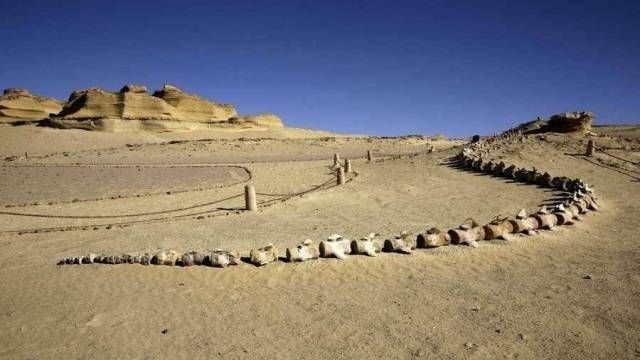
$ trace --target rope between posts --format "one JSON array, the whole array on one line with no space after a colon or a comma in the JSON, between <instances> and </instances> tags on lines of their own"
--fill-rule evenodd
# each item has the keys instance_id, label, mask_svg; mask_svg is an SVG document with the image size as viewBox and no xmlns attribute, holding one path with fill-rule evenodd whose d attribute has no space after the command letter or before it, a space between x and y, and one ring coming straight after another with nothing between
<instances>
[{"instance_id":1,"label":"rope between posts","mask_svg":"<svg viewBox=\"0 0 640 360\"><path fill-rule=\"evenodd\" d=\"M243 193L214 201L194 205L183 208L173 209L158 211L134 214L108 215L87 215L83 216L69 215L56 215L32 213L25 213L0 211L0 214L4 215L8 215L32 217L51 218L74 219L101 219L112 218L135 217L164 214L189 210L209 206L243 196Z\"/></svg>"},{"instance_id":2,"label":"rope between posts","mask_svg":"<svg viewBox=\"0 0 640 360\"><path fill-rule=\"evenodd\" d=\"M256 193L256 195L268 196L277 197L293 197L301 195L307 193L311 191L317 190L329 184L330 183L335 181L335 177L332 177L332 178L321 184L315 186L310 189L299 192L294 193L282 194L259 193Z\"/></svg>"},{"instance_id":3,"label":"rope between posts","mask_svg":"<svg viewBox=\"0 0 640 360\"><path fill-rule=\"evenodd\" d=\"M185 220L191 219L194 216L203 215L230 209L215 209L200 212L174 216L172 217L168 217L122 222L96 224L72 226L53 227L32 229L12 230L0 232L0 234L14 234L31 233L46 232L63 231L86 230L90 228L111 227L116 226L125 227L140 224L149 224L163 222ZM227 213L220 214L208 215L208 217L216 217L229 214Z\"/></svg>"},{"instance_id":4,"label":"rope between posts","mask_svg":"<svg viewBox=\"0 0 640 360\"><path fill-rule=\"evenodd\" d=\"M90 228L107 227L119 226L122 227L140 224L149 224L161 222L187 220L197 216L208 214L207 217L218 217L228 215L230 210L244 210L244 208L230 208L222 209L218 208L194 213L159 218L121 222L84 225L55 227L31 229L12 230L0 232L0 234L11 234L34 233L42 232L65 231L86 230ZM259 205L268 206L278 201L285 201L296 196L302 195L319 189L336 180L333 178L322 184L307 190L293 194L287 198L272 199L259 203ZM234 198L242 196L245 194L241 194L233 197ZM216 213L221 211L226 211L228 212L216 214ZM353 174L357 177L357 172ZM346 181L350 181L353 179L349 179Z\"/></svg>"},{"instance_id":5,"label":"rope between posts","mask_svg":"<svg viewBox=\"0 0 640 360\"><path fill-rule=\"evenodd\" d=\"M171 193L176 194L181 193L212 190L230 187L244 183L253 179L253 175L249 169L244 166L228 164L155 164L50 164L36 163L34 164L17 164L1 165L0 167L17 168L29 168L34 167L53 168L57 167L80 168L91 168L95 167L114 168L204 168L227 167L243 169L247 173L248 178L233 183L201 188L178 190L172 190ZM108 200L135 198L165 194L165 192L152 192L146 193L127 195L118 195L110 197L79 199L56 201L49 201L47 205L68 204L82 202L90 202ZM395 154L373 153L378 159L383 158L399 159L405 157L414 157L422 154L429 153L429 151L422 151L420 152ZM24 207L37 204L22 203L20 204L6 204L5 207ZM257 193L257 195L270 196L296 196L296 194L277 194ZM284 160L287 161L316 161L322 159L303 159L301 160ZM282 161L253 161L246 163L278 162ZM17 215L21 213L0 212L0 214ZM350 159L363 159L367 156L361 156L359 157L353 157Z\"/></svg>"},{"instance_id":6,"label":"rope between posts","mask_svg":"<svg viewBox=\"0 0 640 360\"><path fill-rule=\"evenodd\" d=\"M228 215L228 211L239 210L244 210L244 208L218 208L194 213L173 216L113 223L69 226L16 230L1 231L0 234L49 232L54 231L61 231L84 230L91 228L119 226L123 227L138 224L148 224L158 222L162 222L187 219L195 216L213 213L223 211L227 213L208 215L208 217L214 217ZM83 216L67 215L56 215L32 213L25 213L0 211L0 214L15 216L70 219L104 219L130 217L136 217L172 213L194 209L212 205L244 196L244 194L238 194L226 198L178 209L174 209L136 214ZM284 194L259 193L255 195L270 196L277 196L277 198L263 201L258 205L268 206L279 201L282 202L297 196L301 196L324 188L331 188L339 185L328 185L336 181L336 177L332 176L331 178L323 183L306 190L294 193ZM346 179L346 184L358 176L358 172L352 172L353 176ZM244 168L252 178L252 175L250 171L242 166L235 166L240 168ZM403 154L396 157L400 158L407 155ZM410 155L416 156L421 153L415 153ZM129 167L135 167L139 165L132 165Z\"/></svg>"},{"instance_id":7,"label":"rope between posts","mask_svg":"<svg viewBox=\"0 0 640 360\"><path fill-rule=\"evenodd\" d=\"M600 153L602 153L618 160L632 164L638 166L640 166L640 161L638 162L634 162L634 161L623 158L609 153L603 148L597 148L596 150Z\"/></svg>"},{"instance_id":8,"label":"rope between posts","mask_svg":"<svg viewBox=\"0 0 640 360\"><path fill-rule=\"evenodd\" d=\"M205 191L228 188L251 181L254 178L252 173L246 166L226 165L216 165L208 166L198 165L197 167L205 168L224 167L242 169L245 173L245 178L241 180L236 181L226 184L220 184L215 186L176 190L171 190L170 194L178 194L190 192ZM151 192L126 195L115 195L108 197L91 198L67 200L55 201L48 201L46 205L68 204L72 203L89 202L108 200L136 198L167 194L167 191L158 191L156 192ZM189 167L195 166L182 166L178 164L170 164L161 166L143 165L135 165L129 166L113 165L115 166L108 165L104 167L122 168L133 167L133 168L140 167L174 168ZM95 167L92 165L75 165L71 166L61 165L28 166L18 165L3 166L4 167L24 168L35 167ZM20 204L5 204L4 207L24 207L32 205L40 205L38 204L22 203Z\"/></svg>"}]
</instances>

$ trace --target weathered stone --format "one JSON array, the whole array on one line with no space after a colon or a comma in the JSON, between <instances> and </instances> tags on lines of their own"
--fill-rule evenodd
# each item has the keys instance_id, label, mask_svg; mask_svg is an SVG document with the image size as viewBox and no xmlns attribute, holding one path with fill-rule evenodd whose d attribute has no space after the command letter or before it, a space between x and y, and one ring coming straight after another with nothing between
<instances>
[{"instance_id":1,"label":"weathered stone","mask_svg":"<svg viewBox=\"0 0 640 360\"><path fill-rule=\"evenodd\" d=\"M91 253L87 255L82 258L82 264L93 264L96 257L96 255Z\"/></svg>"},{"instance_id":2,"label":"weathered stone","mask_svg":"<svg viewBox=\"0 0 640 360\"><path fill-rule=\"evenodd\" d=\"M181 258L180 265L186 267L195 265L195 261L194 258L193 253L189 252L185 253L181 256Z\"/></svg>"},{"instance_id":3,"label":"weathered stone","mask_svg":"<svg viewBox=\"0 0 640 360\"><path fill-rule=\"evenodd\" d=\"M339 259L345 259L347 255L351 253L351 242L340 235L335 234L330 236L327 240L323 241L319 244L319 251L321 257L335 257Z\"/></svg>"},{"instance_id":4,"label":"weathered stone","mask_svg":"<svg viewBox=\"0 0 640 360\"><path fill-rule=\"evenodd\" d=\"M35 121L44 119L48 117L53 113L58 113L62 108L62 102L55 99L33 95L24 89L5 89L3 93L0 97L0 123L12 123L28 121Z\"/></svg>"},{"instance_id":5,"label":"weathered stone","mask_svg":"<svg viewBox=\"0 0 640 360\"><path fill-rule=\"evenodd\" d=\"M313 245L313 240L307 239L299 245L295 247L286 249L286 257L289 262L300 262L319 258L319 252Z\"/></svg>"},{"instance_id":6,"label":"weathered stone","mask_svg":"<svg viewBox=\"0 0 640 360\"><path fill-rule=\"evenodd\" d=\"M399 235L392 239L388 239L384 241L383 251L388 252L395 252L405 254L412 254L414 249L416 248L416 241L414 237L411 232L407 231L402 231Z\"/></svg>"},{"instance_id":7,"label":"weathered stone","mask_svg":"<svg viewBox=\"0 0 640 360\"><path fill-rule=\"evenodd\" d=\"M416 248L430 248L435 247L446 246L450 244L451 239L449 234L435 227L428 230L424 233L417 236Z\"/></svg>"},{"instance_id":8,"label":"weathered stone","mask_svg":"<svg viewBox=\"0 0 640 360\"><path fill-rule=\"evenodd\" d=\"M545 131L562 132L588 132L592 130L592 125L594 117L594 113L583 111L579 112L566 112L557 114L552 116L545 127Z\"/></svg>"},{"instance_id":9,"label":"weathered stone","mask_svg":"<svg viewBox=\"0 0 640 360\"><path fill-rule=\"evenodd\" d=\"M460 228L456 229L452 229L448 231L451 240L451 244L458 245L462 244L465 245L472 245L472 243L476 242L485 238L484 228L481 226L476 226L476 227L465 229Z\"/></svg>"},{"instance_id":10,"label":"weathered stone","mask_svg":"<svg viewBox=\"0 0 640 360\"><path fill-rule=\"evenodd\" d=\"M277 116L273 114L264 113L262 114L253 115L235 116L230 118L228 122L232 124L253 126L270 127L283 127L284 125L282 120Z\"/></svg>"},{"instance_id":11,"label":"weathered stone","mask_svg":"<svg viewBox=\"0 0 640 360\"><path fill-rule=\"evenodd\" d=\"M150 265L152 260L153 256L147 253L146 253L142 255L141 254L140 260L140 264L145 265Z\"/></svg>"},{"instance_id":12,"label":"weathered stone","mask_svg":"<svg viewBox=\"0 0 640 360\"><path fill-rule=\"evenodd\" d=\"M544 208L537 213L532 215L538 222L538 228L543 229L549 230L553 229L556 225L558 220L556 216L550 213Z\"/></svg>"},{"instance_id":13,"label":"weathered stone","mask_svg":"<svg viewBox=\"0 0 640 360\"><path fill-rule=\"evenodd\" d=\"M273 244L269 244L261 248L255 249L250 250L250 262L257 266L263 266L269 263L274 262L278 260L278 252L276 246L275 248Z\"/></svg>"},{"instance_id":14,"label":"weathered stone","mask_svg":"<svg viewBox=\"0 0 640 360\"><path fill-rule=\"evenodd\" d=\"M93 88L73 92L64 106L58 114L49 118L48 125L65 128L79 128L89 130L114 131L130 131L143 130L156 131L202 129L208 128L211 124L228 123L228 119L236 115L236 111L231 105L217 104L167 85L161 90L155 92L153 96L148 94L143 86L137 85L127 85L119 92L115 93Z\"/></svg>"},{"instance_id":15,"label":"weathered stone","mask_svg":"<svg viewBox=\"0 0 640 360\"><path fill-rule=\"evenodd\" d=\"M513 231L513 224L507 219L503 219L499 220L496 220L484 226L485 240L499 239L508 240L510 235Z\"/></svg>"},{"instance_id":16,"label":"weathered stone","mask_svg":"<svg viewBox=\"0 0 640 360\"><path fill-rule=\"evenodd\" d=\"M234 251L215 250L210 253L209 258L209 264L214 267L226 267L232 265L239 265L240 257L238 253Z\"/></svg>"},{"instance_id":17,"label":"weathered stone","mask_svg":"<svg viewBox=\"0 0 640 360\"><path fill-rule=\"evenodd\" d=\"M180 257L180 255L174 251L170 250L171 251L161 251L155 254L150 262L155 265L161 265L174 266Z\"/></svg>"},{"instance_id":18,"label":"weathered stone","mask_svg":"<svg viewBox=\"0 0 640 360\"><path fill-rule=\"evenodd\" d=\"M503 170L503 176L507 177L508 178L515 179L515 176L517 169L515 165L511 165L509 166Z\"/></svg>"},{"instance_id":19,"label":"weathered stone","mask_svg":"<svg viewBox=\"0 0 640 360\"><path fill-rule=\"evenodd\" d=\"M133 93L146 94L148 90L146 86L140 85L130 84L126 84L120 91L120 93L124 93L129 92Z\"/></svg>"},{"instance_id":20,"label":"weathered stone","mask_svg":"<svg viewBox=\"0 0 640 360\"><path fill-rule=\"evenodd\" d=\"M373 257L377 256L377 253L381 251L381 247L375 240L376 235L378 234L372 233L365 237L364 237L359 240L353 240L351 243L352 254L358 254L367 255Z\"/></svg>"}]
</instances>

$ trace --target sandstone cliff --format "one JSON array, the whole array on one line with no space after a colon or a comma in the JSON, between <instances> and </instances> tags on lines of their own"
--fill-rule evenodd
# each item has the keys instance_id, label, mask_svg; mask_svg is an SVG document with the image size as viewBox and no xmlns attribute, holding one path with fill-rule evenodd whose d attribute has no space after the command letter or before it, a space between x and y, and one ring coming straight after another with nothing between
<instances>
[{"instance_id":1,"label":"sandstone cliff","mask_svg":"<svg viewBox=\"0 0 640 360\"><path fill-rule=\"evenodd\" d=\"M37 96L30 93L24 89L5 89L2 96L0 96L0 123L10 123L41 120L49 117L51 113L58 113L62 107L62 102L51 98Z\"/></svg>"},{"instance_id":2,"label":"sandstone cliff","mask_svg":"<svg viewBox=\"0 0 640 360\"><path fill-rule=\"evenodd\" d=\"M561 132L588 132L592 130L594 115L592 112L582 111L580 112L567 112L554 115L553 114L547 124L548 131Z\"/></svg>"},{"instance_id":3,"label":"sandstone cliff","mask_svg":"<svg viewBox=\"0 0 640 360\"><path fill-rule=\"evenodd\" d=\"M570 133L587 133L592 131L593 121L595 117L592 112L584 111L578 112L566 112L553 115L547 121L539 117L535 120L521 124L509 131L516 130L528 134L549 132Z\"/></svg>"},{"instance_id":4,"label":"sandstone cliff","mask_svg":"<svg viewBox=\"0 0 640 360\"><path fill-rule=\"evenodd\" d=\"M270 127L285 127L282 121L277 115L266 113L261 114L241 116L233 117L229 119L230 124L247 125L252 125Z\"/></svg>"},{"instance_id":5,"label":"sandstone cliff","mask_svg":"<svg viewBox=\"0 0 640 360\"><path fill-rule=\"evenodd\" d=\"M166 85L160 90L154 92L153 96L161 99L178 110L184 117L190 121L201 121L204 119L207 121L226 121L237 114L236 110L233 105L227 104L219 104L212 102L192 94L186 93L175 87L170 85Z\"/></svg>"},{"instance_id":6,"label":"sandstone cliff","mask_svg":"<svg viewBox=\"0 0 640 360\"><path fill-rule=\"evenodd\" d=\"M71 95L61 112L49 119L49 123L54 126L64 128L79 128L91 130L116 131L141 130L160 131L187 130L205 128L213 124L227 123L229 118L236 115L236 110L232 105L218 104L189 93L184 92L173 86L165 85L162 90L157 91L152 95L148 95L146 87L138 85L126 85L119 92L115 93L96 88L76 91Z\"/></svg>"}]
</instances>

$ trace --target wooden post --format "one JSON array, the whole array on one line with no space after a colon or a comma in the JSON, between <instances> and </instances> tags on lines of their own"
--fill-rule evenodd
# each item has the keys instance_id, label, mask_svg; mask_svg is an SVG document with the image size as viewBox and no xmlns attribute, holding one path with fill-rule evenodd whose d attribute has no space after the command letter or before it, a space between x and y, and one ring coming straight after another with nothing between
<instances>
[{"instance_id":1,"label":"wooden post","mask_svg":"<svg viewBox=\"0 0 640 360\"><path fill-rule=\"evenodd\" d=\"M257 206L255 188L253 185L246 185L245 188L245 198L246 210L251 211L255 211L257 210Z\"/></svg>"},{"instance_id":2,"label":"wooden post","mask_svg":"<svg viewBox=\"0 0 640 360\"><path fill-rule=\"evenodd\" d=\"M345 159L345 172L347 173L351 173L352 171L351 163L350 159Z\"/></svg>"},{"instance_id":3,"label":"wooden post","mask_svg":"<svg viewBox=\"0 0 640 360\"><path fill-rule=\"evenodd\" d=\"M593 156L593 155L595 151L595 145L594 141L590 139L591 140L588 140L586 151L586 156Z\"/></svg>"},{"instance_id":4,"label":"wooden post","mask_svg":"<svg viewBox=\"0 0 640 360\"><path fill-rule=\"evenodd\" d=\"M367 150L367 159L370 163L373 159L372 155L371 150Z\"/></svg>"},{"instance_id":5,"label":"wooden post","mask_svg":"<svg viewBox=\"0 0 640 360\"><path fill-rule=\"evenodd\" d=\"M345 182L344 171L342 167L340 167L336 170L337 174L337 185L341 185L345 184Z\"/></svg>"},{"instance_id":6,"label":"wooden post","mask_svg":"<svg viewBox=\"0 0 640 360\"><path fill-rule=\"evenodd\" d=\"M338 154L336 154L338 153L334 154L334 166L339 167L337 166L341 166L340 162L340 158Z\"/></svg>"}]
</instances>

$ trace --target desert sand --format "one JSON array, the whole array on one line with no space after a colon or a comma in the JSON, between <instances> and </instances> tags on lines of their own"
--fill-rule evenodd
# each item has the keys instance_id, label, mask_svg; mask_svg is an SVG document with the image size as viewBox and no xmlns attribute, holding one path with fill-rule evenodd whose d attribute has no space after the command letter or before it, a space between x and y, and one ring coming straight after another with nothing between
<instances>
[{"instance_id":1,"label":"desert sand","mask_svg":"<svg viewBox=\"0 0 640 360\"><path fill-rule=\"evenodd\" d=\"M405 230L417 234L435 226L445 229L456 227L468 217L485 224L498 215L513 216L522 208L532 211L560 196L560 192L448 166L447 160L457 155L466 140L440 140L414 136L391 138L337 135L326 132L287 128L229 129L163 133L111 133L4 126L0 128L0 207L0 359L47 358L215 358L296 359L427 358L450 359L540 358L585 359L636 358L640 356L640 262L637 222L640 217L640 127L594 127L599 151L592 157L584 156L587 137L579 135L545 134L527 136L493 151L500 160L588 181L598 193L601 210L584 215L580 221L532 236L514 235L511 240L480 241L478 247L454 246L415 250L412 255L384 253L375 258L353 255L344 260L324 259L300 263L275 262L259 268L245 262L229 268L91 264L58 266L59 259L91 253L120 254L173 249L180 252L218 248L239 250L246 257L251 249L272 243L282 250L311 238L316 244L335 232L353 240L374 232L385 240ZM334 187L333 153L352 160L354 170L344 185ZM255 186L261 207L255 212L244 211L243 189L248 183ZM374 153L374 162L366 161L367 149Z\"/></svg>"}]
</instances>

